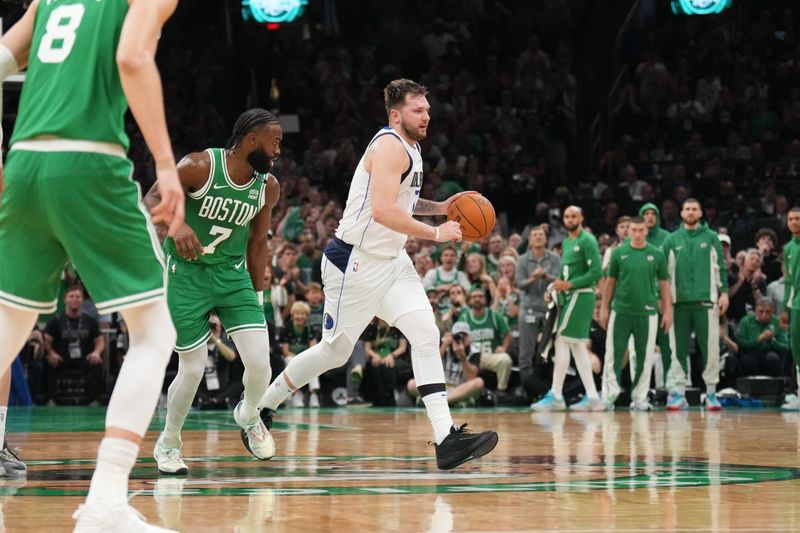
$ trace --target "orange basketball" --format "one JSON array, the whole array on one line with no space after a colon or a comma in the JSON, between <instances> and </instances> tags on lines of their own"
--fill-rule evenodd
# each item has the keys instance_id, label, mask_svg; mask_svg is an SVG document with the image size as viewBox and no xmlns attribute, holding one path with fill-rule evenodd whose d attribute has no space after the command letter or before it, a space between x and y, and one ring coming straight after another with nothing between
<instances>
[{"instance_id":1,"label":"orange basketball","mask_svg":"<svg viewBox=\"0 0 800 533\"><path fill-rule=\"evenodd\" d=\"M448 220L459 222L464 240L471 241L477 241L489 235L493 230L496 222L495 211L491 203L479 193L472 193L459 196L450 206L448 210Z\"/></svg>"}]
</instances>

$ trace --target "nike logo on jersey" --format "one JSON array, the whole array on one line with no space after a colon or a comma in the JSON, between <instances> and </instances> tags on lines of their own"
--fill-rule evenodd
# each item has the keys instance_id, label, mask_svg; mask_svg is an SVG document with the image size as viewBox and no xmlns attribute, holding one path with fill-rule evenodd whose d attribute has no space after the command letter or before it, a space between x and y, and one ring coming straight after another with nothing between
<instances>
[{"instance_id":1,"label":"nike logo on jersey","mask_svg":"<svg viewBox=\"0 0 800 533\"><path fill-rule=\"evenodd\" d=\"M244 264L245 260L242 260L242 261L235 265L234 265L237 270L240 269L243 264Z\"/></svg>"},{"instance_id":2,"label":"nike logo on jersey","mask_svg":"<svg viewBox=\"0 0 800 533\"><path fill-rule=\"evenodd\" d=\"M214 190L222 189L224 188L228 188L228 186L226 185L214 184L213 187Z\"/></svg>"},{"instance_id":3,"label":"nike logo on jersey","mask_svg":"<svg viewBox=\"0 0 800 533\"><path fill-rule=\"evenodd\" d=\"M628 255L621 255L621 260L624 260L628 258L630 256Z\"/></svg>"},{"instance_id":4,"label":"nike logo on jersey","mask_svg":"<svg viewBox=\"0 0 800 533\"><path fill-rule=\"evenodd\" d=\"M684 247L682 246L676 246L675 249L677 251L681 250Z\"/></svg>"}]
</instances>

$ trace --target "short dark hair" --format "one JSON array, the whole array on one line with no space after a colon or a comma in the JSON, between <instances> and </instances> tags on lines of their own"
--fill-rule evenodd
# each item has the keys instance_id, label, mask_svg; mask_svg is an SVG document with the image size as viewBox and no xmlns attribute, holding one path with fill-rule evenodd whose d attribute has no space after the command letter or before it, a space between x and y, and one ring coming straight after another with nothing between
<instances>
[{"instance_id":1,"label":"short dark hair","mask_svg":"<svg viewBox=\"0 0 800 533\"><path fill-rule=\"evenodd\" d=\"M800 206L795 206L791 208L790 208L788 212L786 213L796 212L800 212Z\"/></svg>"},{"instance_id":2,"label":"short dark hair","mask_svg":"<svg viewBox=\"0 0 800 533\"><path fill-rule=\"evenodd\" d=\"M80 283L75 283L68 286L64 293L64 295L74 291L78 291L83 295L84 288L82 284Z\"/></svg>"},{"instance_id":3,"label":"short dark hair","mask_svg":"<svg viewBox=\"0 0 800 533\"><path fill-rule=\"evenodd\" d=\"M392 109L395 109L403 104L407 95L425 96L429 93L426 87L408 79L403 78L391 81L384 89L384 100L387 113Z\"/></svg>"},{"instance_id":4,"label":"short dark hair","mask_svg":"<svg viewBox=\"0 0 800 533\"><path fill-rule=\"evenodd\" d=\"M763 237L769 237L772 241L774 245L778 245L778 240L776 232L770 228L761 228L756 232L755 237L755 244Z\"/></svg>"},{"instance_id":5,"label":"short dark hair","mask_svg":"<svg viewBox=\"0 0 800 533\"><path fill-rule=\"evenodd\" d=\"M629 217L629 223L632 224L643 224L645 223L644 219L638 216L633 216L635 217Z\"/></svg>"},{"instance_id":6,"label":"short dark hair","mask_svg":"<svg viewBox=\"0 0 800 533\"><path fill-rule=\"evenodd\" d=\"M279 120L273 113L261 108L253 108L242 113L237 119L234 125L232 135L227 144L226 148L232 148L238 144L243 137L258 127L274 124L279 124Z\"/></svg>"},{"instance_id":7,"label":"short dark hair","mask_svg":"<svg viewBox=\"0 0 800 533\"><path fill-rule=\"evenodd\" d=\"M685 199L681 205L681 209L682 208L687 204L689 203L693 203L697 204L702 210L702 205L700 201L698 199L690 197L690 198Z\"/></svg>"}]
</instances>

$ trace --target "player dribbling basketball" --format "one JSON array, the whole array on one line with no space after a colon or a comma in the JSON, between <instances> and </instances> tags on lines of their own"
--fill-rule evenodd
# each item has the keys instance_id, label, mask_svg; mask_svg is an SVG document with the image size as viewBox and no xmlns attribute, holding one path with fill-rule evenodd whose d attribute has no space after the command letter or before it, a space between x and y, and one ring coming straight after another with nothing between
<instances>
[{"instance_id":1,"label":"player dribbling basketball","mask_svg":"<svg viewBox=\"0 0 800 533\"><path fill-rule=\"evenodd\" d=\"M355 171L344 212L334 239L325 249L322 264L322 274L326 296L322 341L294 358L268 389L262 402L262 417L269 428L274 411L289 394L323 372L345 364L365 326L376 316L399 329L411 343L412 365L418 390L426 407L435 435L437 464L441 469L448 469L491 452L499 439L493 430L474 434L454 426L447 402L444 374L439 349L439 334L430 304L414 267L404 248L408 236L440 242L461 241L462 235L458 222L448 221L436 228L415 220L412 215L445 215L450 205L459 195L455 195L440 203L419 198L422 185L423 164L418 141L425 138L430 117L426 88L410 80L398 79L388 84L383 93L390 124L375 134Z\"/></svg>"}]
</instances>

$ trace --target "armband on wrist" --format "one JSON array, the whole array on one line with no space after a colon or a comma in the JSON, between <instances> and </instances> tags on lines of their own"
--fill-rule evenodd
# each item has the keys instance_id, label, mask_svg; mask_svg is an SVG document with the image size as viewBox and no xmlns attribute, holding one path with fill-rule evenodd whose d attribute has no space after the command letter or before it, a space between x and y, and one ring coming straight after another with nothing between
<instances>
[{"instance_id":1,"label":"armband on wrist","mask_svg":"<svg viewBox=\"0 0 800 533\"><path fill-rule=\"evenodd\" d=\"M439 227L435 227L435 235L434 240L438 242L440 236L440 232Z\"/></svg>"},{"instance_id":2,"label":"armband on wrist","mask_svg":"<svg viewBox=\"0 0 800 533\"><path fill-rule=\"evenodd\" d=\"M261 304L262 308L264 304L264 292L262 291L256 291L257 297L260 306Z\"/></svg>"}]
</instances>

